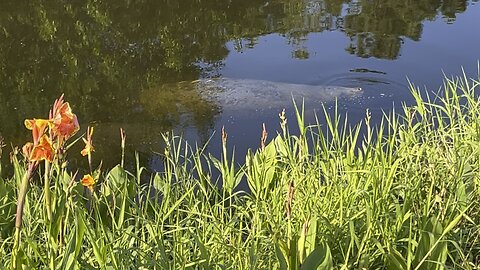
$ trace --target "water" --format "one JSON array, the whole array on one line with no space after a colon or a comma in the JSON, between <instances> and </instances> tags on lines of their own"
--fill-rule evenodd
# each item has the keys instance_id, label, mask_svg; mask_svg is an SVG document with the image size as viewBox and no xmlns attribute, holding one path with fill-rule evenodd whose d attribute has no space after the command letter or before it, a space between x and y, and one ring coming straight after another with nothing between
<instances>
[{"instance_id":1,"label":"water","mask_svg":"<svg viewBox=\"0 0 480 270\"><path fill-rule=\"evenodd\" d=\"M278 113L281 108L243 112L220 106L201 94L177 90L193 81L204 78L223 77L301 85L333 85L363 88L363 94L354 98L339 98L339 107L354 122L361 120L367 107L371 110L373 119L379 119L383 110L389 110L394 105L411 102L407 78L422 88L436 90L441 86L443 74L460 75L463 67L468 76L477 77L477 62L480 58L480 3L476 1L455 0L389 1L293 0L261 1L220 0L144 1L137 3L126 1L49 1L23 2L4 0L0 14L0 133L8 145L21 146L31 138L23 125L24 118L44 118L55 98L64 92L85 131L87 125L95 126L96 163L102 158L105 167L111 167L120 161L120 143L119 128L125 128L127 135L127 159L133 162L133 151L139 151L144 164L154 170L159 167L159 159L155 152L162 152L162 132L173 130L191 141L206 142L215 131L209 150L219 155L219 131L224 125L229 135L229 145L241 156L250 148L258 148L262 122L266 124L271 139L278 128ZM74 151L70 154L71 166L84 166L86 160ZM287 115L293 124L293 107L286 105ZM307 109L318 112L322 106L318 104ZM327 109L332 109L332 102L325 102ZM313 111L306 118L313 120Z\"/></svg>"}]
</instances>

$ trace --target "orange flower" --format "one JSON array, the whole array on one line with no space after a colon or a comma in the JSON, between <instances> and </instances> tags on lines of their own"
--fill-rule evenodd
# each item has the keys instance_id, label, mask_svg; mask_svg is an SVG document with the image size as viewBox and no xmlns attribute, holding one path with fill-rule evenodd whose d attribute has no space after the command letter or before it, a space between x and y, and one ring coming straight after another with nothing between
<instances>
[{"instance_id":1,"label":"orange flower","mask_svg":"<svg viewBox=\"0 0 480 270\"><path fill-rule=\"evenodd\" d=\"M60 98L55 101L52 111L50 111L50 118L53 123L52 130L53 134L59 137L60 141L64 139L66 140L75 134L79 129L79 125L77 117L75 114L73 114L70 106L68 102L63 102L63 93Z\"/></svg>"},{"instance_id":2,"label":"orange flower","mask_svg":"<svg viewBox=\"0 0 480 270\"><path fill-rule=\"evenodd\" d=\"M85 186L90 189L89 190L93 192L93 187L96 182L94 178L89 174L85 175L81 180L80 183Z\"/></svg>"},{"instance_id":3,"label":"orange flower","mask_svg":"<svg viewBox=\"0 0 480 270\"><path fill-rule=\"evenodd\" d=\"M85 147L81 152L82 156L85 156L90 154L95 151L92 143L93 127L88 127L87 130L86 139L84 138L81 139L85 142Z\"/></svg>"},{"instance_id":4,"label":"orange flower","mask_svg":"<svg viewBox=\"0 0 480 270\"><path fill-rule=\"evenodd\" d=\"M52 123L50 122L52 121L45 119L26 119L24 122L25 125L27 129L32 130L35 126L40 129L45 129L45 127Z\"/></svg>"},{"instance_id":5,"label":"orange flower","mask_svg":"<svg viewBox=\"0 0 480 270\"><path fill-rule=\"evenodd\" d=\"M52 144L52 143L46 134L45 134L41 136L37 145L33 144L33 149L31 149L29 159L31 161L38 161L45 160L52 161L54 156L54 150ZM30 146L26 146L29 144L27 143L24 147L27 151Z\"/></svg>"},{"instance_id":6,"label":"orange flower","mask_svg":"<svg viewBox=\"0 0 480 270\"><path fill-rule=\"evenodd\" d=\"M42 119L26 119L24 122L25 127L30 130L32 130L32 132L33 142L35 146L37 144L40 137L44 135L46 127L50 125L51 121L50 120Z\"/></svg>"}]
</instances>

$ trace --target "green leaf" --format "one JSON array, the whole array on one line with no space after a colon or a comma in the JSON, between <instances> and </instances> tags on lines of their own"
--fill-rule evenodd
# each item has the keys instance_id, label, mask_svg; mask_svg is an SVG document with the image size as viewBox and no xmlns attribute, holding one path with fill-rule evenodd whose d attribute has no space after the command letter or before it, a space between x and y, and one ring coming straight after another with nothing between
<instances>
[{"instance_id":1,"label":"green leaf","mask_svg":"<svg viewBox=\"0 0 480 270\"><path fill-rule=\"evenodd\" d=\"M305 221L305 222L301 231L300 236L297 243L297 247L299 259L300 262L303 262L306 253L305 250L306 238L308 226L308 221Z\"/></svg>"},{"instance_id":2,"label":"green leaf","mask_svg":"<svg viewBox=\"0 0 480 270\"><path fill-rule=\"evenodd\" d=\"M309 223L309 227L306 240L305 248L306 254L310 254L316 247L316 241L317 231L318 219L316 218L312 219L311 219Z\"/></svg>"},{"instance_id":3,"label":"green leaf","mask_svg":"<svg viewBox=\"0 0 480 270\"><path fill-rule=\"evenodd\" d=\"M271 141L265 148L263 152L265 155L267 161L274 162L276 161L276 154L275 141Z\"/></svg>"},{"instance_id":4,"label":"green leaf","mask_svg":"<svg viewBox=\"0 0 480 270\"><path fill-rule=\"evenodd\" d=\"M107 176L107 179L109 179L113 185L114 187L119 188L125 184L127 180L127 178L126 171L119 165L118 165L113 168L110 171Z\"/></svg>"},{"instance_id":5,"label":"green leaf","mask_svg":"<svg viewBox=\"0 0 480 270\"><path fill-rule=\"evenodd\" d=\"M195 186L193 186L186 192L185 193L182 197L177 200L164 215L162 218L162 222L165 222L173 212L182 202L187 196L191 195L191 192L194 190Z\"/></svg>"},{"instance_id":6,"label":"green leaf","mask_svg":"<svg viewBox=\"0 0 480 270\"><path fill-rule=\"evenodd\" d=\"M288 250L285 250L286 248L284 244L282 248L282 245L280 244L275 244L275 253L280 265L280 269L282 270L286 270L288 269L287 258L285 254L288 254Z\"/></svg>"},{"instance_id":7,"label":"green leaf","mask_svg":"<svg viewBox=\"0 0 480 270\"><path fill-rule=\"evenodd\" d=\"M389 270L403 270L408 268L406 260L396 249L392 248L391 248L389 253L386 256L386 262Z\"/></svg>"},{"instance_id":8,"label":"green leaf","mask_svg":"<svg viewBox=\"0 0 480 270\"><path fill-rule=\"evenodd\" d=\"M333 265L333 263L331 253L329 247L327 243L321 243L319 246L308 255L301 267L302 270L305 269L305 270L316 269L322 270L325 269L332 269Z\"/></svg>"},{"instance_id":9,"label":"green leaf","mask_svg":"<svg viewBox=\"0 0 480 270\"><path fill-rule=\"evenodd\" d=\"M282 137L283 136L278 135L277 136L274 140L275 145L277 149L276 149L280 156L280 157L287 158L288 156L288 148L286 144L286 143Z\"/></svg>"},{"instance_id":10,"label":"green leaf","mask_svg":"<svg viewBox=\"0 0 480 270\"><path fill-rule=\"evenodd\" d=\"M306 130L304 122L305 117L304 116L304 99L302 99L302 101L301 112L299 109L296 102L295 101L292 96L292 98L294 105L295 113L297 120L298 128L299 126L300 135L303 136L305 135Z\"/></svg>"},{"instance_id":11,"label":"green leaf","mask_svg":"<svg viewBox=\"0 0 480 270\"><path fill-rule=\"evenodd\" d=\"M464 209L467 207L468 199L465 182L461 179L458 181L457 188L455 194L457 198L458 202L460 208Z\"/></svg>"},{"instance_id":12,"label":"green leaf","mask_svg":"<svg viewBox=\"0 0 480 270\"><path fill-rule=\"evenodd\" d=\"M128 192L126 188L124 190L125 193L124 196L120 196L122 197L122 202L121 206L119 210L120 211L118 216L117 223L117 228L121 228L123 224L125 215L126 204L127 200L127 194ZM114 210L115 212L115 209Z\"/></svg>"},{"instance_id":13,"label":"green leaf","mask_svg":"<svg viewBox=\"0 0 480 270\"><path fill-rule=\"evenodd\" d=\"M221 161L214 157L213 155L209 154L209 157L212 162L217 169L221 172L223 171L223 167Z\"/></svg>"},{"instance_id":14,"label":"green leaf","mask_svg":"<svg viewBox=\"0 0 480 270\"><path fill-rule=\"evenodd\" d=\"M447 242L442 239L445 234L458 223L459 219L457 218L463 216L460 214L456 219L450 223L448 227L444 231L442 224L437 218L433 217L428 220L421 235L418 245L418 249L416 251L414 265L416 265L415 269L436 269L438 265L443 265L447 258L448 249L447 248Z\"/></svg>"},{"instance_id":15,"label":"green leaf","mask_svg":"<svg viewBox=\"0 0 480 270\"><path fill-rule=\"evenodd\" d=\"M76 221L76 225L74 229L74 233L72 233L67 245L64 256L61 263L61 269L73 269L76 260L80 252L80 249L82 245L85 228L86 227L81 217L77 213Z\"/></svg>"},{"instance_id":16,"label":"green leaf","mask_svg":"<svg viewBox=\"0 0 480 270\"><path fill-rule=\"evenodd\" d=\"M201 264L203 270L204 269L210 269L210 267L208 264L210 260L210 254L208 250L199 238L194 232L190 232L190 236L194 239L198 246L200 250L200 256L203 261Z\"/></svg>"},{"instance_id":17,"label":"green leaf","mask_svg":"<svg viewBox=\"0 0 480 270\"><path fill-rule=\"evenodd\" d=\"M105 265L104 261L104 257L102 255L102 249L103 245L101 237L99 240L98 238L95 234L94 230L88 226L92 224L88 224L85 222L85 218L82 214L78 215L82 220L82 222L85 226L86 230L85 231L87 235L89 241L92 246L93 252L100 266L104 266Z\"/></svg>"}]
</instances>

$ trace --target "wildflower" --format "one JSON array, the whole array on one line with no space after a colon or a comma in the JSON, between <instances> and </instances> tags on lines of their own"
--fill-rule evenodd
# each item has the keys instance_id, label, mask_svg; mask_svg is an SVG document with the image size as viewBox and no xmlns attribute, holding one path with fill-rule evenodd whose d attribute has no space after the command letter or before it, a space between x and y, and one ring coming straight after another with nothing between
<instances>
[{"instance_id":1,"label":"wildflower","mask_svg":"<svg viewBox=\"0 0 480 270\"><path fill-rule=\"evenodd\" d=\"M37 119L33 118L35 119L27 119L24 121L24 125L25 125L27 129L32 130L35 125L37 128L41 128L43 129L49 125L50 123L51 125L51 120L47 119Z\"/></svg>"},{"instance_id":2,"label":"wildflower","mask_svg":"<svg viewBox=\"0 0 480 270\"><path fill-rule=\"evenodd\" d=\"M29 142L24 145L22 149L25 156L28 160L28 168L22 179L18 195L15 225L16 228L12 253L12 268L16 267L16 259L19 249L21 243L20 239L25 201L29 186L28 184L38 167L40 160L53 161L55 153L52 141L58 139L55 143L59 149L62 145L62 140L67 139L74 135L80 129L76 115L72 113L69 104L63 102L63 95L55 101L53 108L50 112L49 119L28 119L23 122L26 128L32 131L32 136L33 142ZM47 212L48 221L52 221L52 213L50 199L49 163L45 161L45 205ZM90 175L91 180L87 178L82 182L90 183L89 188L92 189L95 182ZM48 136L46 131L48 127Z\"/></svg>"},{"instance_id":3,"label":"wildflower","mask_svg":"<svg viewBox=\"0 0 480 270\"><path fill-rule=\"evenodd\" d=\"M96 181L90 174L86 174L88 175L84 175L84 177L80 181L82 185L86 186L89 190L93 192L93 186L95 185Z\"/></svg>"},{"instance_id":4,"label":"wildflower","mask_svg":"<svg viewBox=\"0 0 480 270\"><path fill-rule=\"evenodd\" d=\"M54 151L51 140L50 140L46 134L44 134L39 140L38 144L37 145L33 144L33 147L30 152L29 159L31 161L37 161L46 160L51 162L53 159L54 155Z\"/></svg>"},{"instance_id":5,"label":"wildflower","mask_svg":"<svg viewBox=\"0 0 480 270\"><path fill-rule=\"evenodd\" d=\"M46 128L51 124L51 120L41 119L25 119L24 123L27 129L32 130L32 134L33 142L29 142L24 145L22 149L24 154L28 159L30 161L39 161L44 160L53 161L54 151L51 140L49 138L45 133Z\"/></svg>"},{"instance_id":6,"label":"wildflower","mask_svg":"<svg viewBox=\"0 0 480 270\"><path fill-rule=\"evenodd\" d=\"M88 127L87 130L86 139L84 138L81 139L85 142L85 147L81 152L82 156L86 156L92 154L90 153L95 151L92 143L93 127Z\"/></svg>"},{"instance_id":7,"label":"wildflower","mask_svg":"<svg viewBox=\"0 0 480 270\"><path fill-rule=\"evenodd\" d=\"M55 101L53 108L50 112L50 119L52 122L52 131L54 135L58 137L60 142L64 139L66 140L75 134L79 129L79 125L77 117L75 114L73 114L70 106L68 102L63 102L63 93L60 98Z\"/></svg>"},{"instance_id":8,"label":"wildflower","mask_svg":"<svg viewBox=\"0 0 480 270\"><path fill-rule=\"evenodd\" d=\"M32 130L33 143L34 145L38 144L38 139L44 135L46 129L50 124L51 126L51 122L50 120L42 119L26 119L24 122L25 127L30 130Z\"/></svg>"}]
</instances>

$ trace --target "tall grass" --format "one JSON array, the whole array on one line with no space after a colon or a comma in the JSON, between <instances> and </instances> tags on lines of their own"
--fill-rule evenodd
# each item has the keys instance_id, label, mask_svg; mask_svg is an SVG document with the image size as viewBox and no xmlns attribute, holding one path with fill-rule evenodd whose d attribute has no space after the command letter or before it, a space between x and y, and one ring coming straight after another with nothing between
<instances>
[{"instance_id":1,"label":"tall grass","mask_svg":"<svg viewBox=\"0 0 480 270\"><path fill-rule=\"evenodd\" d=\"M478 269L480 265L480 101L475 93L480 80L464 78L446 78L442 92L434 96L425 95L411 84L411 91L417 102L412 106L403 106L402 111L385 113L380 124L373 127L368 110L363 122L351 127L345 116L335 113L312 125L304 124L303 106L296 109L299 134L290 134L285 115L280 113L280 133L275 135L264 128L261 149L248 151L245 164L234 164L234 154L227 151L228 136L224 130L222 138L223 154L218 159L205 152L205 147L193 147L176 135L165 135L164 171L153 175L148 182L140 181L146 176L145 169L138 163L136 171L129 172L119 165L107 172L92 172L98 180L92 191L83 187L75 174L67 171L64 166L51 165L49 192L45 191L43 170L33 177L26 197L21 241L17 253L12 255L14 248L16 198L21 180L28 166L18 151L11 154L15 174L7 179L0 179L0 266L9 267L64 269L362 269ZM248 185L250 192L236 191L242 178ZM46 193L50 196L51 218L44 203Z\"/></svg>"}]
</instances>

